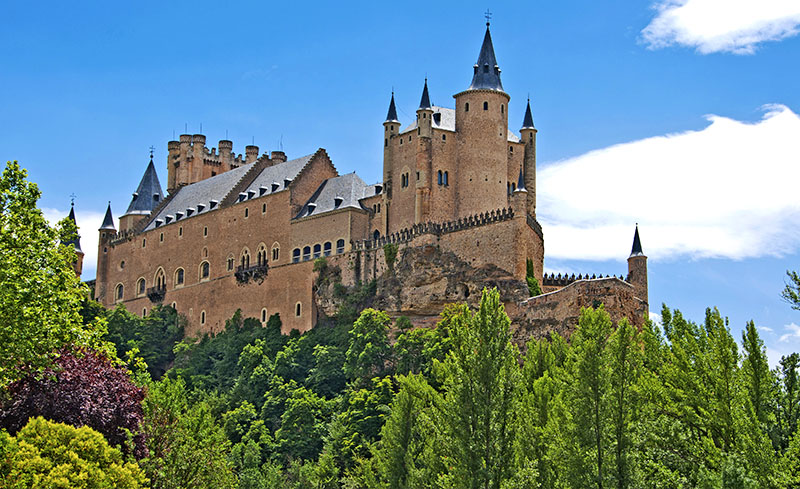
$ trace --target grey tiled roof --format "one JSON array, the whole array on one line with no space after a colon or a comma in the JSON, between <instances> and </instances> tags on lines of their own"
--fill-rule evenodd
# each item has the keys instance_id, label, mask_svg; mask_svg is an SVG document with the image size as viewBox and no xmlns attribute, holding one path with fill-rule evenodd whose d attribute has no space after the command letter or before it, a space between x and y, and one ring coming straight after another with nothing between
<instances>
[{"instance_id":1,"label":"grey tiled roof","mask_svg":"<svg viewBox=\"0 0 800 489\"><path fill-rule=\"evenodd\" d=\"M169 224L195 215L202 214L218 209L223 200L247 172L252 168L252 163L228 171L207 179L188 185L179 188L174 196L144 229L148 230L156 228L159 220L161 225ZM311 159L313 155L303 157L264 168L254 179L244 192L248 196L244 199L254 198L285 189L285 180L293 180L302 169ZM279 183L278 188L273 191L272 182ZM266 188L262 193L261 186Z\"/></svg>"},{"instance_id":2,"label":"grey tiled roof","mask_svg":"<svg viewBox=\"0 0 800 489\"><path fill-rule=\"evenodd\" d=\"M103 230L115 230L114 222L111 210L110 201L109 203L101 227L98 229Z\"/></svg>"},{"instance_id":3,"label":"grey tiled roof","mask_svg":"<svg viewBox=\"0 0 800 489\"><path fill-rule=\"evenodd\" d=\"M359 201L364 198L375 194L375 186L368 186L355 172L328 179L324 181L304 206L295 218L296 219L323 214L335 210L347 208L363 209Z\"/></svg>"},{"instance_id":4,"label":"grey tiled roof","mask_svg":"<svg viewBox=\"0 0 800 489\"><path fill-rule=\"evenodd\" d=\"M522 128L525 129L530 128L534 128L534 124L531 111L530 104L530 99L528 99L527 104L526 111L524 117Z\"/></svg>"},{"instance_id":5,"label":"grey tiled roof","mask_svg":"<svg viewBox=\"0 0 800 489\"><path fill-rule=\"evenodd\" d=\"M437 106L432 106L433 113L433 122L432 127L438 129L455 132L455 109L448 108ZM404 134L417 129L417 123L415 120L414 122L401 131L400 134ZM507 140L513 142L520 142L519 138L511 131L509 129Z\"/></svg>"},{"instance_id":6,"label":"grey tiled roof","mask_svg":"<svg viewBox=\"0 0 800 489\"><path fill-rule=\"evenodd\" d=\"M474 75L469 89L486 89L503 91L500 75L500 70L497 64L489 28L487 22L487 27L485 35L478 59L474 67Z\"/></svg>"},{"instance_id":7,"label":"grey tiled roof","mask_svg":"<svg viewBox=\"0 0 800 489\"><path fill-rule=\"evenodd\" d=\"M137 189L125 214L141 214L146 215L156 208L163 199L163 194L153 162L152 155L150 161L141 180Z\"/></svg>"}]
</instances>

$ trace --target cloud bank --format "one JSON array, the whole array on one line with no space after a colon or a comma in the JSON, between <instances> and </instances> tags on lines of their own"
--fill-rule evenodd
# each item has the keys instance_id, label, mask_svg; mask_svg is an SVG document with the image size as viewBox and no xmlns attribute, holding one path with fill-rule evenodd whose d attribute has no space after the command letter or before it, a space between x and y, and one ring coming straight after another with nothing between
<instances>
[{"instance_id":1,"label":"cloud bank","mask_svg":"<svg viewBox=\"0 0 800 489\"><path fill-rule=\"evenodd\" d=\"M702 54L721 52L728 52L738 54L752 54L758 44L768 41L775 41L796 35L800 24L800 3L796 0L666 0L654 6L658 14L641 32L642 38L648 46L655 49L675 45L692 47Z\"/></svg>"},{"instance_id":2,"label":"cloud bank","mask_svg":"<svg viewBox=\"0 0 800 489\"><path fill-rule=\"evenodd\" d=\"M710 124L703 129L643 139L601 149L541 167L537 181L538 201L537 215L544 228L548 257L561 259L619 260L627 258L631 246L634 223L639 222L644 252L652 259L672 259L677 257L742 259L765 256L781 256L800 248L800 199L797 195L800 176L800 117L784 105L766 106L761 119L753 124L711 114L706 117Z\"/></svg>"}]
</instances>

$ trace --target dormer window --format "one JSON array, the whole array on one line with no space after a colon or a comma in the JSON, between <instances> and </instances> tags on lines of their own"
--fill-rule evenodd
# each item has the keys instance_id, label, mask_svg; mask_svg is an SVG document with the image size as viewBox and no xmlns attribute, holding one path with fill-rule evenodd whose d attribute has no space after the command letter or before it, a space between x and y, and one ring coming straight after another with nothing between
<instances>
[{"instance_id":1,"label":"dormer window","mask_svg":"<svg viewBox=\"0 0 800 489\"><path fill-rule=\"evenodd\" d=\"M307 215L309 215L313 213L316 207L316 203L312 202L307 205L308 212L307 210Z\"/></svg>"},{"instance_id":2,"label":"dormer window","mask_svg":"<svg viewBox=\"0 0 800 489\"><path fill-rule=\"evenodd\" d=\"M188 217L192 215L194 213L195 209L193 208L187 208L186 211L186 216Z\"/></svg>"},{"instance_id":3,"label":"dormer window","mask_svg":"<svg viewBox=\"0 0 800 489\"><path fill-rule=\"evenodd\" d=\"M293 180L286 178L288 179L284 179L284 188L288 188L288 186L292 181Z\"/></svg>"},{"instance_id":4,"label":"dormer window","mask_svg":"<svg viewBox=\"0 0 800 489\"><path fill-rule=\"evenodd\" d=\"M155 227L157 227L161 226L164 222L162 219L156 219L155 222Z\"/></svg>"},{"instance_id":5,"label":"dormer window","mask_svg":"<svg viewBox=\"0 0 800 489\"><path fill-rule=\"evenodd\" d=\"M165 217L165 221L167 224L171 222L174 218L172 215L166 215Z\"/></svg>"},{"instance_id":6,"label":"dormer window","mask_svg":"<svg viewBox=\"0 0 800 489\"><path fill-rule=\"evenodd\" d=\"M268 189L269 191L268 187L262 186L260 186L259 189L259 195L262 196L267 193Z\"/></svg>"},{"instance_id":7,"label":"dormer window","mask_svg":"<svg viewBox=\"0 0 800 489\"><path fill-rule=\"evenodd\" d=\"M247 199L247 193L243 192L241 192L238 198L239 202L242 202Z\"/></svg>"},{"instance_id":8,"label":"dormer window","mask_svg":"<svg viewBox=\"0 0 800 489\"><path fill-rule=\"evenodd\" d=\"M484 64L483 67L483 72L485 73L489 73L489 66L488 64Z\"/></svg>"},{"instance_id":9,"label":"dormer window","mask_svg":"<svg viewBox=\"0 0 800 489\"><path fill-rule=\"evenodd\" d=\"M248 198L251 199L255 196L256 192L253 190L251 190L247 192Z\"/></svg>"},{"instance_id":10,"label":"dormer window","mask_svg":"<svg viewBox=\"0 0 800 489\"><path fill-rule=\"evenodd\" d=\"M176 220L180 220L184 215L183 212L176 212L175 214L175 218Z\"/></svg>"},{"instance_id":11,"label":"dormer window","mask_svg":"<svg viewBox=\"0 0 800 489\"><path fill-rule=\"evenodd\" d=\"M273 182L271 185L271 191L274 192L279 189L280 185L278 182Z\"/></svg>"},{"instance_id":12,"label":"dormer window","mask_svg":"<svg viewBox=\"0 0 800 489\"><path fill-rule=\"evenodd\" d=\"M210 204L210 209L214 209L218 204L219 202L216 200L211 200L209 204Z\"/></svg>"},{"instance_id":13,"label":"dormer window","mask_svg":"<svg viewBox=\"0 0 800 489\"><path fill-rule=\"evenodd\" d=\"M339 196L336 196L334 199L334 208L338 208L343 202L343 198Z\"/></svg>"},{"instance_id":14,"label":"dormer window","mask_svg":"<svg viewBox=\"0 0 800 489\"><path fill-rule=\"evenodd\" d=\"M158 202L159 200L159 194L153 194L153 198L154 202Z\"/></svg>"},{"instance_id":15,"label":"dormer window","mask_svg":"<svg viewBox=\"0 0 800 489\"><path fill-rule=\"evenodd\" d=\"M205 204L197 204L196 209L197 207L197 212L199 213L205 208Z\"/></svg>"}]
</instances>

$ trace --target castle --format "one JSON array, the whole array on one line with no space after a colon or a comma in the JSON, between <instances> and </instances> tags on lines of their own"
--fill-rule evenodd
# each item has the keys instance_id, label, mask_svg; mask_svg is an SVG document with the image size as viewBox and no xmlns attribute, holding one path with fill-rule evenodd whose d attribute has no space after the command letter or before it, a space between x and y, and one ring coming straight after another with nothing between
<instances>
[{"instance_id":1,"label":"castle","mask_svg":"<svg viewBox=\"0 0 800 489\"><path fill-rule=\"evenodd\" d=\"M514 319L531 326L571 320L582 306L603 302L616 314L637 321L647 313L647 265L636 230L627 277L556 277L543 275L544 236L536 217L536 130L528 101L519 137L508 129L509 94L504 91L488 24L469 87L453 95L455 109L431 105L426 78L415 120L405 128L399 123L393 93L384 125L383 182L368 185L354 173L340 175L325 150L290 160L282 151L260 154L258 146L247 145L244 155L234 155L232 141L220 140L216 148L207 148L204 134L186 134L168 144L166 197L162 191L152 157L128 207L115 227L110 204L100 229L95 298L108 308L122 302L129 311L144 314L157 303L171 304L188 319L187 334L220 331L236 309L265 322L270 315L280 313L284 331L312 329L321 316L315 281L314 260L322 257L341 271L340 279L346 286L382 277L394 264L387 262L384 244L399 246L398 262L402 262L405 250L434 249L475 270L488 270L524 284L528 261L545 294L532 298L518 296L506 306ZM449 300L469 297L470 286L455 287L432 285L429 293ZM414 301L406 301L395 313L415 311Z\"/></svg>"}]
</instances>

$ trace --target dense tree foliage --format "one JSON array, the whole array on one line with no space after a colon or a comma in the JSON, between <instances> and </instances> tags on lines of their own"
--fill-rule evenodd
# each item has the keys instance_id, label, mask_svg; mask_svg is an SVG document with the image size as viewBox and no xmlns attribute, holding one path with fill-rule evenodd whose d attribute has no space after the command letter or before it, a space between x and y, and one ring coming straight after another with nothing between
<instances>
[{"instance_id":1,"label":"dense tree foliage","mask_svg":"<svg viewBox=\"0 0 800 489\"><path fill-rule=\"evenodd\" d=\"M782 296L786 301L790 303L793 309L800 310L800 274L796 271L787 271L788 282L782 292Z\"/></svg>"},{"instance_id":2,"label":"dense tree foliage","mask_svg":"<svg viewBox=\"0 0 800 489\"><path fill-rule=\"evenodd\" d=\"M9 162L0 177L0 389L33 371L40 372L49 365L58 350L68 345L100 347L99 338L103 331L103 324L94 321L84 325L80 315L81 304L89 290L80 283L73 269L76 256L71 246L59 244L75 237L76 230L71 220L65 218L55 227L50 226L36 205L41 193L36 185L26 180L27 173L15 162Z\"/></svg>"},{"instance_id":3,"label":"dense tree foliage","mask_svg":"<svg viewBox=\"0 0 800 489\"><path fill-rule=\"evenodd\" d=\"M92 351L82 351L77 353L61 352L52 365L41 375L30 375L11 384L6 391L8 398L0 408L0 426L13 434L27 424L29 418L41 416L51 420L77 426L88 426L103 434L111 444L125 446L130 438L137 458L145 455L144 441L141 431L143 390L133 383L127 371L115 365L105 357Z\"/></svg>"},{"instance_id":4,"label":"dense tree foliage","mask_svg":"<svg viewBox=\"0 0 800 489\"><path fill-rule=\"evenodd\" d=\"M38 417L32 419L13 437L0 430L0 486L10 489L45 488L101 489L133 489L149 487L143 472L135 462L125 460L120 451L110 446L101 434L87 427L77 428Z\"/></svg>"}]
</instances>

